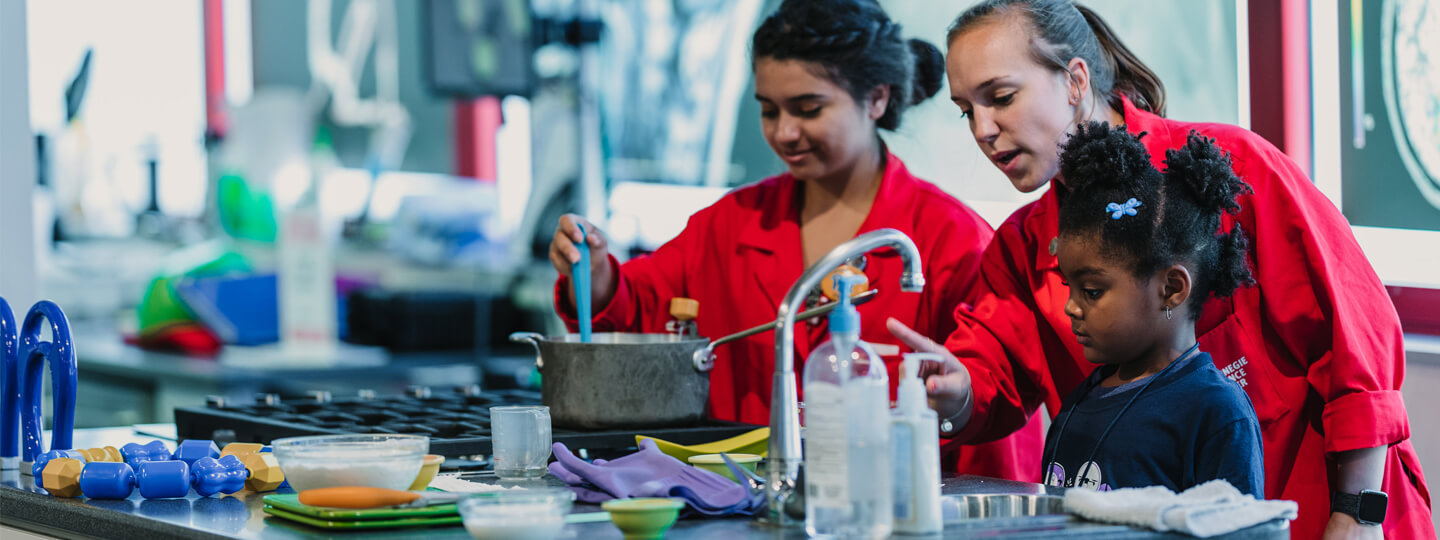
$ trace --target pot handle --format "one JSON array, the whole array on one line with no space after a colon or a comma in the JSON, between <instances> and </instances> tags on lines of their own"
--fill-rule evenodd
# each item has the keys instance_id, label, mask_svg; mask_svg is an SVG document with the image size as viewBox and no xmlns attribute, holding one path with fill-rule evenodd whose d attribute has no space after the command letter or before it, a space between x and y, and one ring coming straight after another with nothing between
<instances>
[{"instance_id":1,"label":"pot handle","mask_svg":"<svg viewBox=\"0 0 1440 540\"><path fill-rule=\"evenodd\" d=\"M700 373L707 373L713 368L715 359L714 350L714 343L708 343L707 345L695 351L692 356L692 361L694 369Z\"/></svg>"},{"instance_id":2,"label":"pot handle","mask_svg":"<svg viewBox=\"0 0 1440 540\"><path fill-rule=\"evenodd\" d=\"M517 343L529 343L536 349L536 359L535 364L537 369L543 369L543 359L540 351L539 342L544 339L543 335L533 332L515 332L509 335L509 341Z\"/></svg>"}]
</instances>

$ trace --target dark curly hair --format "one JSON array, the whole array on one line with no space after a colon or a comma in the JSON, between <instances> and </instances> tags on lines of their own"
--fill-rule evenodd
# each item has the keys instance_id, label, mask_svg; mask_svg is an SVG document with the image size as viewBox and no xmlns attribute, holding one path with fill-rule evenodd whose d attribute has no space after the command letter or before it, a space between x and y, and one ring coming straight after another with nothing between
<instances>
[{"instance_id":1,"label":"dark curly hair","mask_svg":"<svg viewBox=\"0 0 1440 540\"><path fill-rule=\"evenodd\" d=\"M1229 157L1216 146L1214 140L1192 131L1183 147L1166 151L1165 172L1156 171L1139 137L1126 132L1123 126L1112 128L1104 122L1090 122L1080 125L1064 145L1061 157L1061 174L1065 191L1060 212L1061 235L1094 234L1101 240L1101 255L1127 262L1135 276L1144 278L1167 266L1183 262L1192 272L1191 317L1198 320L1201 305L1211 296L1230 296L1237 288L1255 283L1246 262L1247 239L1237 222L1228 232L1220 233L1222 214L1239 212L1238 195L1250 193L1250 187L1234 174ZM1113 218L1109 203L1123 204L1131 198L1137 199L1136 214Z\"/></svg>"},{"instance_id":2,"label":"dark curly hair","mask_svg":"<svg viewBox=\"0 0 1440 540\"><path fill-rule=\"evenodd\" d=\"M752 64L760 59L797 60L813 63L824 69L823 76L843 88L858 102L877 86L889 85L890 94L885 113L876 123L878 127L890 130L898 128L904 109L934 96L941 86L944 73L944 58L935 46L917 39L902 40L900 25L893 22L875 0L787 0L757 28L752 40Z\"/></svg>"}]
</instances>

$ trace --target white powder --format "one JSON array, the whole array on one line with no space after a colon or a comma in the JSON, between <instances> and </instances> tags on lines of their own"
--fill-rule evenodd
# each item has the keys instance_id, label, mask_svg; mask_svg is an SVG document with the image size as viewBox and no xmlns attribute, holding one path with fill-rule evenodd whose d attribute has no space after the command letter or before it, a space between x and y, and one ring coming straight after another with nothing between
<instances>
[{"instance_id":1,"label":"white powder","mask_svg":"<svg viewBox=\"0 0 1440 540\"><path fill-rule=\"evenodd\" d=\"M524 491L524 488L519 486L506 487L490 484L469 481L453 476L441 475L432 480L429 486L446 492L463 493L473 493L503 491L517 490Z\"/></svg>"},{"instance_id":2,"label":"white powder","mask_svg":"<svg viewBox=\"0 0 1440 540\"><path fill-rule=\"evenodd\" d=\"M467 531L477 540L550 540L558 536L565 526L564 517L555 513L553 505L541 504L511 505L496 506L504 509L505 515L467 516L463 522Z\"/></svg>"},{"instance_id":3,"label":"white powder","mask_svg":"<svg viewBox=\"0 0 1440 540\"><path fill-rule=\"evenodd\" d=\"M292 487L297 491L327 487L356 486L375 487L399 490L406 490L416 478L423 464L423 455L383 448L360 449L356 448L319 448L312 450L297 452L293 455L277 456L282 470Z\"/></svg>"}]
</instances>

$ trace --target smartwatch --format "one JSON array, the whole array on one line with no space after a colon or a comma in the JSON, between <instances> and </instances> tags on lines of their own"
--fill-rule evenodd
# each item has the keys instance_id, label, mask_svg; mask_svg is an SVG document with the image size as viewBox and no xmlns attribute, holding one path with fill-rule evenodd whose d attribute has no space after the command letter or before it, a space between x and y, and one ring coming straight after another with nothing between
<instances>
[{"instance_id":1,"label":"smartwatch","mask_svg":"<svg viewBox=\"0 0 1440 540\"><path fill-rule=\"evenodd\" d=\"M1380 525L1386 517L1388 502L1388 496L1384 491L1364 490L1358 494L1338 492L1332 492L1331 499L1331 511L1343 513L1351 516L1359 523L1363 525Z\"/></svg>"}]
</instances>

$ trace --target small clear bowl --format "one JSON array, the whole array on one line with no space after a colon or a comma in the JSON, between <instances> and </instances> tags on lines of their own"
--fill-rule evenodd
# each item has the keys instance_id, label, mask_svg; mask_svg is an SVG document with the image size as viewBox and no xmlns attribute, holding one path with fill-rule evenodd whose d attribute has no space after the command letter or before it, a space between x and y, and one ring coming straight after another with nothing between
<instances>
[{"instance_id":1,"label":"small clear bowl","mask_svg":"<svg viewBox=\"0 0 1440 540\"><path fill-rule=\"evenodd\" d=\"M506 539L527 540L550 540L557 537L565 527L565 519L572 507L576 495L568 489L539 489L531 490L481 493L462 499L457 505L465 527L472 537L478 540Z\"/></svg>"},{"instance_id":2,"label":"small clear bowl","mask_svg":"<svg viewBox=\"0 0 1440 540\"><path fill-rule=\"evenodd\" d=\"M343 435L308 436L277 439L272 442L273 452L288 482L297 491L329 487L358 486L405 490L416 480L429 447L429 438L424 436L392 434L348 434Z\"/></svg>"}]
</instances>

